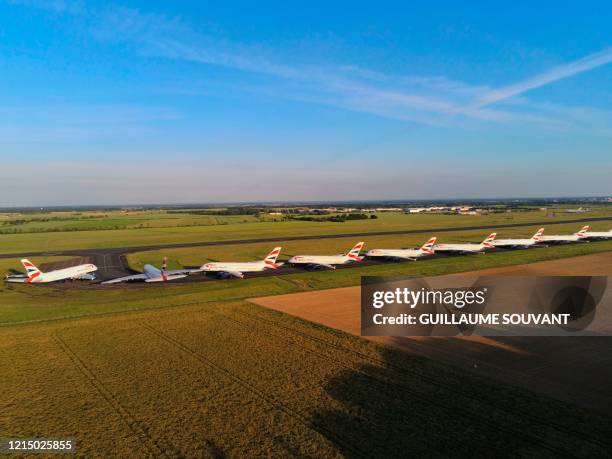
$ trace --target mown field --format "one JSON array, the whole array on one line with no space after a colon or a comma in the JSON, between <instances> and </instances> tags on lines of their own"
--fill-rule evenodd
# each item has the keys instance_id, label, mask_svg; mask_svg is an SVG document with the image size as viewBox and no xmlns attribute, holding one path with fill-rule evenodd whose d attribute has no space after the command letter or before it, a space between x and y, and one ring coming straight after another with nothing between
<instances>
[{"instance_id":1,"label":"mown field","mask_svg":"<svg viewBox=\"0 0 612 459\"><path fill-rule=\"evenodd\" d=\"M244 217L245 222L225 221L219 224L211 224L176 226L168 222L174 221L161 216L153 218L148 226L141 226L140 222L130 229L115 229L62 232L41 232L26 234L0 234L0 253L14 253L93 248L123 247L181 243L281 237L363 232L414 230L442 227L462 227L480 225L513 224L546 221L549 226L559 221L602 216L612 216L612 207L605 207L586 214L571 214L557 213L555 217L547 217L544 211L492 214L482 216L421 214L411 215L399 213L380 213L378 219L347 221L343 223L327 222L283 221L250 221L248 216L235 216L236 220ZM598 222L598 227L608 229L610 225L608 222ZM195 216L194 218L234 218L224 217Z\"/></svg>"},{"instance_id":2,"label":"mown field","mask_svg":"<svg viewBox=\"0 0 612 459\"><path fill-rule=\"evenodd\" d=\"M468 457L609 457L612 435L611 419L589 414L574 407L347 335L239 301L206 303L160 311L152 311L0 329L0 359L3 363L0 419L3 435L19 437L54 436L76 438L79 455L114 457L172 456L177 457L362 457L451 456Z\"/></svg>"}]
</instances>

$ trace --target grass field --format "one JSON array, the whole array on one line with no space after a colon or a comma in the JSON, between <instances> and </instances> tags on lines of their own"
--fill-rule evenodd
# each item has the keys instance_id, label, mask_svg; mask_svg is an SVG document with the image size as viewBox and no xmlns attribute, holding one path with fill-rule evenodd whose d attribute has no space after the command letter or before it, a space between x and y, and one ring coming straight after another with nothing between
<instances>
[{"instance_id":1,"label":"grass field","mask_svg":"<svg viewBox=\"0 0 612 459\"><path fill-rule=\"evenodd\" d=\"M187 266L199 266L206 262L213 261L251 261L263 259L275 245L274 243L257 243L253 244L225 245L156 250L131 253L127 256L128 263L133 269L142 270L143 265L147 263L158 265L164 256L168 257L171 268L177 268ZM359 239L353 238L344 238L285 241L277 243L283 247L280 258L282 260L298 254L331 254L346 253ZM362 238L366 243L363 254L369 249L380 248L403 248L420 247L430 237L436 235L432 232L426 232L419 234L415 234L380 236L367 236ZM479 243L489 234L489 230L471 230L446 232L437 234L438 242L474 242ZM499 229L498 238L530 238L537 230L539 226ZM583 225L573 223L553 225L549 226L548 234L570 234L576 231Z\"/></svg>"},{"instance_id":2,"label":"grass field","mask_svg":"<svg viewBox=\"0 0 612 459\"><path fill-rule=\"evenodd\" d=\"M556 457L568 455L607 457L611 448L612 428L609 418L601 418L564 404L479 377L242 302L212 302L175 309L0 329L0 361L10 363L3 368L3 390L0 396L0 421L4 434L20 437L41 436L75 437L80 456L108 456L240 457L247 456L352 457L402 457L409 455L481 457Z\"/></svg>"},{"instance_id":3,"label":"grass field","mask_svg":"<svg viewBox=\"0 0 612 459\"><path fill-rule=\"evenodd\" d=\"M612 250L612 240L602 242L578 244L526 250L511 251L469 256L453 257L402 263L388 263L351 269L309 271L293 274L236 280L225 280L196 283L133 284L120 286L92 285L81 283L46 285L0 284L0 324L4 325L22 322L56 319L143 309L160 308L217 301L228 301L253 297L317 289L358 285L362 275L407 275L430 276L567 257ZM18 266L18 259L1 259L0 270Z\"/></svg>"},{"instance_id":4,"label":"grass field","mask_svg":"<svg viewBox=\"0 0 612 459\"><path fill-rule=\"evenodd\" d=\"M410 275L427 276L532 262L612 250L612 241L479 255L423 260L413 263L391 263L333 271L320 271L238 280L149 285L105 286L77 282L42 286L3 283L0 287L0 358L3 381L0 396L0 424L4 435L16 437L72 437L76 440L79 456L241 457L245 456L354 457L367 456L402 457L406 455L554 457L573 455L606 458L612 445L612 419L471 374L247 303L245 298L359 284L361 275ZM134 244L213 239L236 239L280 235L387 230L476 223L538 220L542 215L472 217L388 214L378 220L338 223L287 222L247 223L210 226L1 235L0 241L19 240L11 251L44 246L49 250L95 245L100 247L131 245L121 238L129 234ZM134 268L168 255L174 266L199 264L208 260L258 260L272 248L267 243L136 252L128 257ZM352 238L285 242L283 254L344 252L356 241ZM430 234L365 237L369 248L419 246ZM487 230L442 233L440 241L481 241ZM537 227L503 229L502 237L530 235ZM21 268L18 258L0 259L0 272ZM574 232L576 224L550 226L556 232ZM63 260L68 257L35 257L35 264Z\"/></svg>"},{"instance_id":5,"label":"grass field","mask_svg":"<svg viewBox=\"0 0 612 459\"><path fill-rule=\"evenodd\" d=\"M192 226L203 226L233 224L262 221L251 215L236 215L232 216L177 214L159 210L160 211L134 211L126 212L122 211L92 212L47 212L23 214L0 214L0 234L92 231L127 229L160 228Z\"/></svg>"},{"instance_id":6,"label":"grass field","mask_svg":"<svg viewBox=\"0 0 612 459\"><path fill-rule=\"evenodd\" d=\"M558 213L556 217L547 217L543 211L495 214L477 216L421 214L409 215L398 213L381 213L378 219L349 221L343 223L290 221L277 222L273 221L250 222L247 216L237 216L236 219L246 219L244 223L207 224L203 225L172 226L166 216L154 219L156 227L152 224L141 227L141 223L134 223L135 227L131 229L108 229L104 231L41 232L28 234L0 234L0 253L14 253L76 249L140 246L163 244L233 240L238 239L267 238L340 233L413 230L441 227L463 227L467 226L522 223L546 221L551 225L560 220L605 216L612 216L612 208L607 207L585 214L568 214ZM611 223L599 222L593 225L596 229L609 229ZM227 218L225 217L194 216L204 218ZM163 223L170 226L159 226Z\"/></svg>"}]
</instances>

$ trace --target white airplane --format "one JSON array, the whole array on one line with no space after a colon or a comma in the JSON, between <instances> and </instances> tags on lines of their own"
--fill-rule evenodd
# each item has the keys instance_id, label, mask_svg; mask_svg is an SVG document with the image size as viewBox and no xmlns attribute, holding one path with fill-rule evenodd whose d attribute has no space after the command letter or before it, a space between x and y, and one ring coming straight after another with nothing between
<instances>
[{"instance_id":1,"label":"white airplane","mask_svg":"<svg viewBox=\"0 0 612 459\"><path fill-rule=\"evenodd\" d=\"M527 239L498 239L494 240L493 244L495 247L510 248L527 248L532 246L538 243L543 232L544 232L544 228L540 228L531 238Z\"/></svg>"},{"instance_id":2,"label":"white airplane","mask_svg":"<svg viewBox=\"0 0 612 459\"><path fill-rule=\"evenodd\" d=\"M587 231L583 233L586 238L589 239L607 239L612 238L612 229L606 232Z\"/></svg>"},{"instance_id":3,"label":"white airplane","mask_svg":"<svg viewBox=\"0 0 612 459\"><path fill-rule=\"evenodd\" d=\"M364 242L358 242L348 253L344 254L330 256L312 255L299 255L291 257L288 261L288 263L295 265L299 264L314 268L326 268L335 269L335 265L345 264L350 262L361 261L363 257L358 256L364 245Z\"/></svg>"},{"instance_id":4,"label":"white airplane","mask_svg":"<svg viewBox=\"0 0 612 459\"><path fill-rule=\"evenodd\" d=\"M148 283L153 282L164 282L178 279L186 277L189 273L199 272L199 270L193 269L172 270L170 271L167 270L167 258L163 257L161 270L152 265L148 264L144 265L143 273L114 279L102 282L102 284L110 284L133 281L143 281Z\"/></svg>"},{"instance_id":5,"label":"white airplane","mask_svg":"<svg viewBox=\"0 0 612 459\"><path fill-rule=\"evenodd\" d=\"M282 248L280 247L276 247L268 254L264 260L252 262L213 262L204 264L200 269L201 271L208 272L215 272L225 276L230 276L238 278L243 278L245 272L259 272L270 269L276 269L285 264L276 261Z\"/></svg>"},{"instance_id":6,"label":"white airplane","mask_svg":"<svg viewBox=\"0 0 612 459\"><path fill-rule=\"evenodd\" d=\"M581 227L581 230L576 233L569 235L551 235L547 236L542 234L539 239L539 242L557 244L574 242L583 241L586 239L586 234L589 230L589 226L588 225Z\"/></svg>"},{"instance_id":7,"label":"white airplane","mask_svg":"<svg viewBox=\"0 0 612 459\"><path fill-rule=\"evenodd\" d=\"M22 259L21 262L26 270L26 275L8 275L5 279L6 282L22 283L45 283L69 279L76 280L95 280L95 275L91 274L99 268L92 264L84 264L47 272L40 271L36 266L26 259Z\"/></svg>"},{"instance_id":8,"label":"white airplane","mask_svg":"<svg viewBox=\"0 0 612 459\"><path fill-rule=\"evenodd\" d=\"M434 250L433 248L436 241L436 237L431 237L420 249L372 249L366 253L366 257L377 257L401 260L416 260L416 259L434 254Z\"/></svg>"},{"instance_id":9,"label":"white airplane","mask_svg":"<svg viewBox=\"0 0 612 459\"><path fill-rule=\"evenodd\" d=\"M491 233L482 243L478 244L473 243L453 244L436 244L434 247L435 252L446 252L450 253L461 254L478 253L483 252L487 249L494 247L493 243L497 233Z\"/></svg>"}]
</instances>

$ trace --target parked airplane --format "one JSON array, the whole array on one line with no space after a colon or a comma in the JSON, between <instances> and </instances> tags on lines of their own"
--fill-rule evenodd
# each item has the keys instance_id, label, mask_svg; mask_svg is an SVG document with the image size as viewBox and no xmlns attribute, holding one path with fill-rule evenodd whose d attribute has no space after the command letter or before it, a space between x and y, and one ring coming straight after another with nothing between
<instances>
[{"instance_id":1,"label":"parked airplane","mask_svg":"<svg viewBox=\"0 0 612 459\"><path fill-rule=\"evenodd\" d=\"M494 247L493 243L497 233L491 233L482 243L478 244L473 243L453 244L436 244L433 249L437 252L445 252L459 254L464 254L484 252L487 249Z\"/></svg>"},{"instance_id":2,"label":"parked airplane","mask_svg":"<svg viewBox=\"0 0 612 459\"><path fill-rule=\"evenodd\" d=\"M586 239L607 239L612 238L612 229L606 232L599 232L587 231L583 233Z\"/></svg>"},{"instance_id":3,"label":"parked airplane","mask_svg":"<svg viewBox=\"0 0 612 459\"><path fill-rule=\"evenodd\" d=\"M21 262L26 270L26 275L8 275L4 280L8 282L23 283L45 283L69 279L77 280L95 280L95 275L91 274L99 268L92 264L84 264L47 272L40 271L36 266L26 259L22 259Z\"/></svg>"},{"instance_id":4,"label":"parked airplane","mask_svg":"<svg viewBox=\"0 0 612 459\"><path fill-rule=\"evenodd\" d=\"M498 239L494 240L493 244L495 247L512 248L527 248L532 246L538 243L543 232L544 232L544 228L540 228L530 239Z\"/></svg>"},{"instance_id":5,"label":"parked airplane","mask_svg":"<svg viewBox=\"0 0 612 459\"><path fill-rule=\"evenodd\" d=\"M157 282L164 282L187 277L188 274L199 271L200 270L189 269L175 270L167 271L167 258L163 257L161 270L152 265L148 264L144 264L144 272L140 274L126 276L102 282L102 284L109 284L132 281Z\"/></svg>"},{"instance_id":6,"label":"parked airplane","mask_svg":"<svg viewBox=\"0 0 612 459\"><path fill-rule=\"evenodd\" d=\"M434 254L434 250L433 248L436 241L436 237L431 237L420 249L375 249L371 250L366 253L366 257L378 257L399 260L416 260L416 259Z\"/></svg>"},{"instance_id":7,"label":"parked airplane","mask_svg":"<svg viewBox=\"0 0 612 459\"><path fill-rule=\"evenodd\" d=\"M581 227L581 230L576 233L569 235L544 235L540 236L539 241L540 242L556 244L575 242L582 241L586 239L586 233L589 229L588 225Z\"/></svg>"},{"instance_id":8,"label":"parked airplane","mask_svg":"<svg viewBox=\"0 0 612 459\"><path fill-rule=\"evenodd\" d=\"M243 278L245 272L259 272L270 269L276 269L284 264L276 261L282 248L280 247L276 247L268 254L264 260L252 262L213 262L204 264L200 269L201 271L208 272L216 272L223 276L231 277Z\"/></svg>"},{"instance_id":9,"label":"parked airplane","mask_svg":"<svg viewBox=\"0 0 612 459\"><path fill-rule=\"evenodd\" d=\"M326 268L335 269L335 265L345 264L351 262L360 261L364 258L359 255L364 245L364 242L359 242L348 252L349 253L331 256L311 255L299 255L291 257L287 262L291 264L300 264L308 266L306 267L319 268Z\"/></svg>"}]
</instances>

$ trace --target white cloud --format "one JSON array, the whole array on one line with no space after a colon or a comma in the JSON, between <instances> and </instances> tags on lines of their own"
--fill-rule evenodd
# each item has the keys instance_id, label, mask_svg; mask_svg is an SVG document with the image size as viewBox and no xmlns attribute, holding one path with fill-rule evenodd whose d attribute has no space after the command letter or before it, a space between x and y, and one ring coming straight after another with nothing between
<instances>
[{"instance_id":1,"label":"white cloud","mask_svg":"<svg viewBox=\"0 0 612 459\"><path fill-rule=\"evenodd\" d=\"M144 55L204 64L267 77L260 85L245 86L247 90L337 107L388 118L438 126L456 122L457 118L491 122L534 122L556 126L562 113L539 112L537 107L523 102L523 110L516 111L506 104L494 109L490 105L506 101L534 89L612 62L612 47L571 62L558 66L516 83L499 88L469 84L439 76L405 75L392 75L354 65L332 66L296 63L297 57L281 57L261 46L235 42L192 29L180 18L142 12L136 9L119 6L109 6L101 9L83 8L80 3L66 0L10 0L11 2L60 12L64 11L81 15L88 25L91 34L100 40L127 45Z\"/></svg>"},{"instance_id":2,"label":"white cloud","mask_svg":"<svg viewBox=\"0 0 612 459\"><path fill-rule=\"evenodd\" d=\"M473 106L480 107L492 104L506 99L517 96L532 90L578 74L588 71L607 64L612 63L612 46L605 49L588 55L572 62L554 67L537 75L507 86L489 91L479 97L477 103Z\"/></svg>"}]
</instances>

